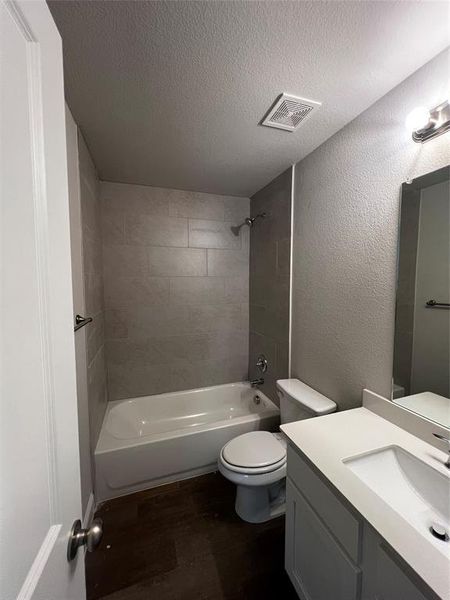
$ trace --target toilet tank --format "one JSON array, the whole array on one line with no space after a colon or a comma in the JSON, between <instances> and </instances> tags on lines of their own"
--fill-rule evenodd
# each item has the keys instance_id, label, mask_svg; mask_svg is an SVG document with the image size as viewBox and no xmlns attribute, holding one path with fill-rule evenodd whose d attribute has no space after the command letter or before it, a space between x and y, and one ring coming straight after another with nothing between
<instances>
[{"instance_id":1,"label":"toilet tank","mask_svg":"<svg viewBox=\"0 0 450 600\"><path fill-rule=\"evenodd\" d=\"M280 400L280 412L281 424L287 423L313 417L332 413L336 411L337 406L333 401L318 392L304 383L297 379L285 379L276 381L278 395Z\"/></svg>"}]
</instances>

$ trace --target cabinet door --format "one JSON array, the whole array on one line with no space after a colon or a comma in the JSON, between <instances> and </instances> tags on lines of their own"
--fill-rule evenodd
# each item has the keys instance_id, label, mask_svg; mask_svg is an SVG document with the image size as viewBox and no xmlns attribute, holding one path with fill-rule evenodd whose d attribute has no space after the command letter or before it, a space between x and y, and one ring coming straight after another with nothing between
<instances>
[{"instance_id":1,"label":"cabinet door","mask_svg":"<svg viewBox=\"0 0 450 600\"><path fill-rule=\"evenodd\" d=\"M377 569L376 596L377 600L428 600L395 561L389 555L382 545L378 546Z\"/></svg>"},{"instance_id":2,"label":"cabinet door","mask_svg":"<svg viewBox=\"0 0 450 600\"><path fill-rule=\"evenodd\" d=\"M437 596L431 592L426 590L424 584L419 580L413 581L414 575L407 567L402 565L401 559L392 552L386 545L382 537L366 524L363 539L363 560L362 569L363 573L362 590L362 600L436 600Z\"/></svg>"},{"instance_id":3,"label":"cabinet door","mask_svg":"<svg viewBox=\"0 0 450 600\"><path fill-rule=\"evenodd\" d=\"M358 600L360 585L360 570L353 564L322 522L288 478L287 483L286 527L286 556L285 563L286 569L300 597L304 600Z\"/></svg>"}]
</instances>

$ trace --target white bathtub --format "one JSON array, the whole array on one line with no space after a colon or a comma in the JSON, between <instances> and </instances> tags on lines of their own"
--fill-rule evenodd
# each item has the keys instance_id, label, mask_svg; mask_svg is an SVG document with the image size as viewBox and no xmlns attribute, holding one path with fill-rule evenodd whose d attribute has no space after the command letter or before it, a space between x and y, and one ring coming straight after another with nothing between
<instances>
[{"instance_id":1,"label":"white bathtub","mask_svg":"<svg viewBox=\"0 0 450 600\"><path fill-rule=\"evenodd\" d=\"M217 461L221 448L226 442L240 434L255 430L276 430L279 424L279 409L263 394L245 382L110 402L107 409L95 453L96 477L96 500L100 501L170 482L217 470Z\"/></svg>"}]
</instances>

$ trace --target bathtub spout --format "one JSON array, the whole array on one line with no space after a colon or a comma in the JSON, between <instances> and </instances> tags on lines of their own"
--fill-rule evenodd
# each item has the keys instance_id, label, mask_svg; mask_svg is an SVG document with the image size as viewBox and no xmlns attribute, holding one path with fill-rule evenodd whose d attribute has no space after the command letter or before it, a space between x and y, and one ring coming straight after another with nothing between
<instances>
[{"instance_id":1,"label":"bathtub spout","mask_svg":"<svg viewBox=\"0 0 450 600\"><path fill-rule=\"evenodd\" d=\"M251 387L254 388L258 387L259 385L263 385L264 383L264 378L257 378L259 379L251 380L250 383Z\"/></svg>"}]
</instances>

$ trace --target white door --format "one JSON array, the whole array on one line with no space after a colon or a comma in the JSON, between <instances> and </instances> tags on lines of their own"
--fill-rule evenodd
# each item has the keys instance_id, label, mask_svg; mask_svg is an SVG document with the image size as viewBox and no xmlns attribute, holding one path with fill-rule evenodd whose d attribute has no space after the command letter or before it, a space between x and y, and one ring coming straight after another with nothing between
<instances>
[{"instance_id":1,"label":"white door","mask_svg":"<svg viewBox=\"0 0 450 600\"><path fill-rule=\"evenodd\" d=\"M73 522L81 516L79 462L72 296L62 56L61 40L45 2L41 0L11 2L0 0L1 95L0 99L1 125L0 183L1 187L0 254L1 273L0 340L1 371L0 426L1 447L0 500L0 600L83 600L85 596L83 551L70 564L66 558L68 535Z\"/></svg>"}]
</instances>

